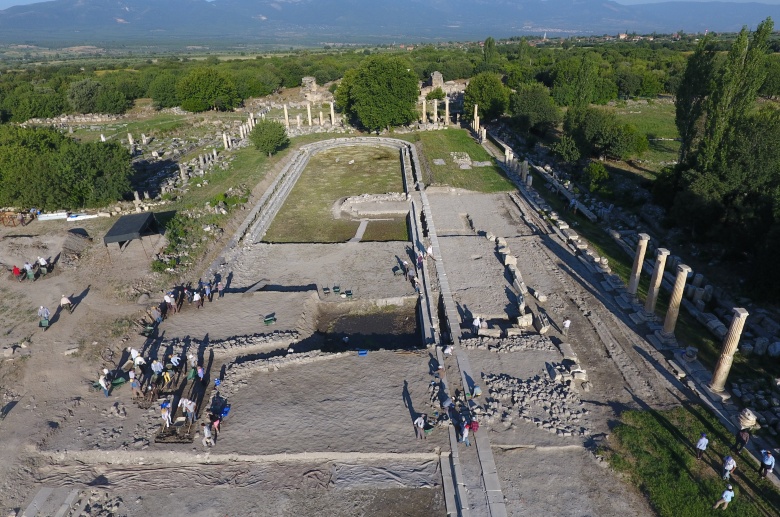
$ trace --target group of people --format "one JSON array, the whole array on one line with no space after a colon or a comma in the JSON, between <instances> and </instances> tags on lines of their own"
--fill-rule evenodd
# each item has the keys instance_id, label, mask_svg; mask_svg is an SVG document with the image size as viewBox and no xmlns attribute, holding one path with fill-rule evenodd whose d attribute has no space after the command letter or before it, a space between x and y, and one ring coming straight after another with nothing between
<instances>
[{"instance_id":1,"label":"group of people","mask_svg":"<svg viewBox=\"0 0 780 517\"><path fill-rule=\"evenodd\" d=\"M49 327L50 323L51 311L45 306L41 305L38 310L37 314L40 320L38 325L43 328L44 332ZM64 294L62 294L59 306L62 311L66 310L70 313L72 313L74 309L74 305L70 298Z\"/></svg>"},{"instance_id":2,"label":"group of people","mask_svg":"<svg viewBox=\"0 0 780 517\"><path fill-rule=\"evenodd\" d=\"M205 301L212 302L216 293L218 299L224 297L225 284L220 280L215 279L204 282L200 278L195 286L190 284L173 287L167 291L163 291L162 302L158 305L152 307L148 313L154 323L159 324L170 315L178 313L181 309L185 301L190 305L194 304L197 309L203 308Z\"/></svg>"},{"instance_id":3,"label":"group of people","mask_svg":"<svg viewBox=\"0 0 780 517\"><path fill-rule=\"evenodd\" d=\"M774 470L775 460L771 450L760 450L760 458L761 464L759 468L759 477L765 478ZM751 435L749 429L741 429L736 433L734 443L731 449L736 453L740 453L746 446L751 439ZM737 464L735 459L730 455L724 456L722 467L722 479L730 482L732 474L737 470ZM728 484L720 499L716 503L713 507L714 510L723 507L724 511L735 496L732 485ZM701 460L709 444L709 440L706 433L701 433L700 437L695 446L697 460Z\"/></svg>"},{"instance_id":4,"label":"group of people","mask_svg":"<svg viewBox=\"0 0 780 517\"><path fill-rule=\"evenodd\" d=\"M40 256L32 263L26 261L21 268L16 265L13 266L12 271L14 278L21 282L26 279L31 279L34 281L37 277L37 273L44 274L49 273L50 263L45 258Z\"/></svg>"}]
</instances>

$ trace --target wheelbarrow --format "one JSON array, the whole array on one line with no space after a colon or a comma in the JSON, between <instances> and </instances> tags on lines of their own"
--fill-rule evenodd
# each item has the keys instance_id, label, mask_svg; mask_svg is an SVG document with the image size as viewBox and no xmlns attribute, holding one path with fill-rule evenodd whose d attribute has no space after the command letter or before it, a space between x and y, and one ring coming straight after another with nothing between
<instances>
[{"instance_id":1,"label":"wheelbarrow","mask_svg":"<svg viewBox=\"0 0 780 517\"><path fill-rule=\"evenodd\" d=\"M39 326L45 331L49 326L49 319L45 318L42 318L39 323Z\"/></svg>"}]
</instances>

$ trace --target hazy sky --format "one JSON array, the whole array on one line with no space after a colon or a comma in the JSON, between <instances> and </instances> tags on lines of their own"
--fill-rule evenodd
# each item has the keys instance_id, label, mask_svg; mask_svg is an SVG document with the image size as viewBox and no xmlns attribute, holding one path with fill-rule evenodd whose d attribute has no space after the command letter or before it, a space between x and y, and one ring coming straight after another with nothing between
<instances>
[{"instance_id":1,"label":"hazy sky","mask_svg":"<svg viewBox=\"0 0 780 517\"><path fill-rule=\"evenodd\" d=\"M0 0L0 9L5 9L12 6L35 3L42 1L40 0ZM628 5L644 3L653 3L665 1L674 1L672 0L613 0L619 3ZM780 0L729 0L727 1L740 2L755 2L776 5L780 5ZM692 1L710 1L708 0L689 0Z\"/></svg>"}]
</instances>

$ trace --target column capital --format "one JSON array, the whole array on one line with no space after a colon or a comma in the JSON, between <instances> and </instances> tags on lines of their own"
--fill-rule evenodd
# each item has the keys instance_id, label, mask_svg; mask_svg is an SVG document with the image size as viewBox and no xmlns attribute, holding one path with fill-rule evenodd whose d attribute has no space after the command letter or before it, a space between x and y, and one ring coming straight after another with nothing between
<instances>
[{"instance_id":1,"label":"column capital","mask_svg":"<svg viewBox=\"0 0 780 517\"><path fill-rule=\"evenodd\" d=\"M677 266L677 270L678 274L683 273L683 272L687 274L692 272L692 268L689 266L685 264L678 264Z\"/></svg>"},{"instance_id":2,"label":"column capital","mask_svg":"<svg viewBox=\"0 0 780 517\"><path fill-rule=\"evenodd\" d=\"M639 240L645 241L649 241L651 238L648 234L644 233L639 233L638 236Z\"/></svg>"},{"instance_id":3,"label":"column capital","mask_svg":"<svg viewBox=\"0 0 780 517\"><path fill-rule=\"evenodd\" d=\"M666 257L670 255L670 251L668 249L662 248L657 248L656 253L657 256L662 256Z\"/></svg>"},{"instance_id":4,"label":"column capital","mask_svg":"<svg viewBox=\"0 0 780 517\"><path fill-rule=\"evenodd\" d=\"M749 314L747 310L743 308L733 308L734 317L739 319L743 319L747 318Z\"/></svg>"}]
</instances>

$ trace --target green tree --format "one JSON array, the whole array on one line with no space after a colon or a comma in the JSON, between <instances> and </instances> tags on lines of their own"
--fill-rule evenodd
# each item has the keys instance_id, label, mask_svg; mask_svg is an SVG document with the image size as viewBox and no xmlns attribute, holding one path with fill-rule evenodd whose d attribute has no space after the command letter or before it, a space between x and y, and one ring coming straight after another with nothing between
<instances>
[{"instance_id":1,"label":"green tree","mask_svg":"<svg viewBox=\"0 0 780 517\"><path fill-rule=\"evenodd\" d=\"M552 145L552 151L565 162L573 163L579 160L581 156L580 152L574 139L564 133L559 140Z\"/></svg>"},{"instance_id":2,"label":"green tree","mask_svg":"<svg viewBox=\"0 0 780 517\"><path fill-rule=\"evenodd\" d=\"M706 171L712 167L716 161L724 163L728 156L729 148L725 144L737 123L753 109L758 91L762 85L766 76L765 61L768 48L768 39L773 29L773 21L769 18L760 23L750 40L747 27L742 29L733 44L707 103L707 117L704 130L704 137L699 151L701 155L698 160L699 168Z\"/></svg>"},{"instance_id":3,"label":"green tree","mask_svg":"<svg viewBox=\"0 0 780 517\"><path fill-rule=\"evenodd\" d=\"M344 76L335 94L337 105L354 121L371 131L376 131L393 126L407 124L416 119L416 105L418 94L417 79L408 62L398 57L382 55L368 57L357 68L349 70Z\"/></svg>"},{"instance_id":4,"label":"green tree","mask_svg":"<svg viewBox=\"0 0 780 517\"><path fill-rule=\"evenodd\" d=\"M561 120L561 114L550 94L549 90L543 85L538 83L521 84L510 99L510 111L518 126L525 132L531 131L542 135L556 126Z\"/></svg>"},{"instance_id":5,"label":"green tree","mask_svg":"<svg viewBox=\"0 0 780 517\"><path fill-rule=\"evenodd\" d=\"M432 100L434 99L439 100L443 100L446 96L444 92L441 87L437 87L429 92L426 96L427 101L428 100Z\"/></svg>"},{"instance_id":6,"label":"green tree","mask_svg":"<svg viewBox=\"0 0 780 517\"><path fill-rule=\"evenodd\" d=\"M112 88L103 87L98 94L95 103L96 110L100 113L120 114L126 112L131 104L122 92Z\"/></svg>"},{"instance_id":7,"label":"green tree","mask_svg":"<svg viewBox=\"0 0 780 517\"><path fill-rule=\"evenodd\" d=\"M594 192L600 189L604 182L606 182L609 178L609 174L604 165L599 162L590 162L585 171L587 177L589 182L589 191Z\"/></svg>"},{"instance_id":8,"label":"green tree","mask_svg":"<svg viewBox=\"0 0 780 517\"><path fill-rule=\"evenodd\" d=\"M98 82L91 79L86 79L70 84L67 97L72 108L75 112L82 113L93 113L97 111L97 99L102 89L102 85Z\"/></svg>"},{"instance_id":9,"label":"green tree","mask_svg":"<svg viewBox=\"0 0 780 517\"><path fill-rule=\"evenodd\" d=\"M177 83L177 95L181 102L181 107L186 110L196 112L211 110L223 111L230 110L238 106L241 100L238 96L232 80L228 75L213 68L201 67L193 70Z\"/></svg>"},{"instance_id":10,"label":"green tree","mask_svg":"<svg viewBox=\"0 0 780 517\"><path fill-rule=\"evenodd\" d=\"M284 125L278 122L263 119L257 122L249 137L256 149L268 154L269 157L289 144L289 140Z\"/></svg>"},{"instance_id":11,"label":"green tree","mask_svg":"<svg viewBox=\"0 0 780 517\"><path fill-rule=\"evenodd\" d=\"M694 53L689 60L680 81L676 94L675 107L676 111L675 122L680 136L681 144L678 161L682 164L687 162L691 153L698 145L701 135L706 103L711 91L715 69L716 52L710 35L706 35L699 43Z\"/></svg>"},{"instance_id":12,"label":"green tree","mask_svg":"<svg viewBox=\"0 0 780 517\"><path fill-rule=\"evenodd\" d=\"M168 108L176 106L179 104L176 86L176 76L172 73L165 73L158 74L149 84L147 95L152 98L153 106L157 109Z\"/></svg>"},{"instance_id":13,"label":"green tree","mask_svg":"<svg viewBox=\"0 0 780 517\"><path fill-rule=\"evenodd\" d=\"M478 113L481 119L487 121L500 117L508 108L510 92L508 88L504 86L499 75L491 72L482 72L473 78L469 83L464 93L464 119L469 120L473 120L474 106L478 105Z\"/></svg>"}]
</instances>

